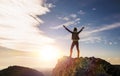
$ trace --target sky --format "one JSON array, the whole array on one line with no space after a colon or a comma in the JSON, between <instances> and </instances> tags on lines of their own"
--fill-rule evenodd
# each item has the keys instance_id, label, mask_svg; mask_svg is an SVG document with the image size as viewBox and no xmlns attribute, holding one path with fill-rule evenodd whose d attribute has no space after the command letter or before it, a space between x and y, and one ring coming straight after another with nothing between
<instances>
[{"instance_id":1,"label":"sky","mask_svg":"<svg viewBox=\"0 0 120 76\"><path fill-rule=\"evenodd\" d=\"M80 33L79 48L80 46L80 56L85 57L90 57L92 56L101 58L105 59L112 64L120 64L120 1L118 0L64 0L21 0L1 0L0 3L0 35L0 68L4 68L11 65L19 65L37 68L54 67L57 61L57 59L56 59L49 61L44 61L43 55L41 58L41 53L46 50L49 51L50 49L55 51L46 52L49 53L44 56L48 56L51 52L56 54L58 53L62 54L59 56L69 56L69 50L72 42L71 38L71 34L64 29L63 26L64 25L71 30L75 27L77 27L79 31L84 25L85 29ZM73 53L73 57L76 57L76 48L74 48Z\"/></svg>"}]
</instances>

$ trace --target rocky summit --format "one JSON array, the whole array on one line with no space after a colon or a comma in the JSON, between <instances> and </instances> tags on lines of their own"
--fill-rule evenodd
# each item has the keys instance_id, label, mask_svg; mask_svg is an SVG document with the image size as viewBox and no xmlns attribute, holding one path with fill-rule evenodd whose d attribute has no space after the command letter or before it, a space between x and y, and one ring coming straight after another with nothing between
<instances>
[{"instance_id":1,"label":"rocky summit","mask_svg":"<svg viewBox=\"0 0 120 76\"><path fill-rule=\"evenodd\" d=\"M118 67L114 67L116 66L112 65L108 62L104 60L99 58L91 57L87 58L89 57L72 58L65 56L64 57L58 60L58 62L52 72L52 76L120 76L120 68Z\"/></svg>"}]
</instances>

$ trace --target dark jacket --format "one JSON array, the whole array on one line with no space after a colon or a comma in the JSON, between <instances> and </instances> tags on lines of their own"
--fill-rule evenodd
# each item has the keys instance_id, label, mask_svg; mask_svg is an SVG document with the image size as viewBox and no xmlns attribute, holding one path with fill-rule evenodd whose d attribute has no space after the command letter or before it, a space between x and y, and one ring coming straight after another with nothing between
<instances>
[{"instance_id":1,"label":"dark jacket","mask_svg":"<svg viewBox=\"0 0 120 76\"><path fill-rule=\"evenodd\" d=\"M85 27L80 28L82 29L77 32L78 31L71 31L67 28L64 26L65 29L71 33L72 33L72 39L73 41L77 41L81 38L79 38L79 34L84 28Z\"/></svg>"},{"instance_id":2,"label":"dark jacket","mask_svg":"<svg viewBox=\"0 0 120 76\"><path fill-rule=\"evenodd\" d=\"M72 39L73 41L77 41L81 38L79 38L79 33L77 32L72 32Z\"/></svg>"}]
</instances>

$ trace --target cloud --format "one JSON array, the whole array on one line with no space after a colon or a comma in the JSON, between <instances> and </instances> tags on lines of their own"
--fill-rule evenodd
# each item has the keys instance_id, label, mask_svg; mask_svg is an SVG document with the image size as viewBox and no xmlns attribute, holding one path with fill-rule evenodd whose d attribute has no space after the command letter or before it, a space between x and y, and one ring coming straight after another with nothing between
<instances>
[{"instance_id":1,"label":"cloud","mask_svg":"<svg viewBox=\"0 0 120 76\"><path fill-rule=\"evenodd\" d=\"M81 9L78 13L78 14L83 15L86 13L82 10Z\"/></svg>"},{"instance_id":2,"label":"cloud","mask_svg":"<svg viewBox=\"0 0 120 76\"><path fill-rule=\"evenodd\" d=\"M115 24L105 25L101 27L98 27L98 28L87 31L87 30L81 33L81 37L82 37L81 41L93 41L91 42L96 41L101 41L101 37L100 36L96 37L92 34L98 34L100 32L110 30L115 28L119 28L120 27L120 23L113 23ZM112 42L109 42L109 45L112 45Z\"/></svg>"},{"instance_id":3,"label":"cloud","mask_svg":"<svg viewBox=\"0 0 120 76\"><path fill-rule=\"evenodd\" d=\"M37 15L41 15L45 14L50 11L48 7L44 6L45 5L44 0L30 0L32 1L26 0L0 0L0 31L1 29L0 36L0 45L6 47L19 50L31 51L35 50L39 50L40 48L41 47L47 44L50 44L54 42L54 40L50 38L45 36L36 26L39 24L43 23L45 21L43 21L36 16ZM50 7L52 6L50 5L49 5Z\"/></svg>"},{"instance_id":4,"label":"cloud","mask_svg":"<svg viewBox=\"0 0 120 76\"><path fill-rule=\"evenodd\" d=\"M113 23L115 24L105 25L102 27L100 27L88 33L94 33L104 31L109 30L120 27L120 23Z\"/></svg>"},{"instance_id":5,"label":"cloud","mask_svg":"<svg viewBox=\"0 0 120 76\"><path fill-rule=\"evenodd\" d=\"M63 27L63 25L68 26L72 25L76 25L80 23L80 18L78 18L76 14L70 14L70 15L62 17L58 17L58 19L66 21L68 21L64 23L54 27L49 27L52 29L59 29Z\"/></svg>"},{"instance_id":6,"label":"cloud","mask_svg":"<svg viewBox=\"0 0 120 76\"><path fill-rule=\"evenodd\" d=\"M69 21L70 19L67 17L59 17L57 18L65 21Z\"/></svg>"},{"instance_id":7,"label":"cloud","mask_svg":"<svg viewBox=\"0 0 120 76\"><path fill-rule=\"evenodd\" d=\"M67 23L64 23L54 27L49 27L52 29L59 29L63 27L63 25L67 26L76 25L74 24L79 23L80 19L81 18L76 18L75 20L66 22Z\"/></svg>"},{"instance_id":8,"label":"cloud","mask_svg":"<svg viewBox=\"0 0 120 76\"><path fill-rule=\"evenodd\" d=\"M68 21L69 21L69 18L68 17L64 17L63 20Z\"/></svg>"},{"instance_id":9,"label":"cloud","mask_svg":"<svg viewBox=\"0 0 120 76\"><path fill-rule=\"evenodd\" d=\"M99 42L101 41L101 37L97 37L93 36L94 37L89 36L91 37L87 37L80 40L82 41L85 42L83 41L90 43L88 42L92 43Z\"/></svg>"},{"instance_id":10,"label":"cloud","mask_svg":"<svg viewBox=\"0 0 120 76\"><path fill-rule=\"evenodd\" d=\"M71 15L60 17L58 17L58 19L66 21L69 21L77 18L77 14L69 14Z\"/></svg>"},{"instance_id":11,"label":"cloud","mask_svg":"<svg viewBox=\"0 0 120 76\"><path fill-rule=\"evenodd\" d=\"M75 18L78 16L75 14L71 14L70 17Z\"/></svg>"},{"instance_id":12,"label":"cloud","mask_svg":"<svg viewBox=\"0 0 120 76\"><path fill-rule=\"evenodd\" d=\"M105 25L101 27L96 28L88 31L86 31L83 33L81 34L84 36L88 36L94 33L96 33L109 30L120 27L120 23L113 23L115 24Z\"/></svg>"},{"instance_id":13,"label":"cloud","mask_svg":"<svg viewBox=\"0 0 120 76\"><path fill-rule=\"evenodd\" d=\"M97 8L92 8L93 11L97 10L95 9Z\"/></svg>"},{"instance_id":14,"label":"cloud","mask_svg":"<svg viewBox=\"0 0 120 76\"><path fill-rule=\"evenodd\" d=\"M53 8L56 7L54 4L50 3L46 3L45 6L49 8Z\"/></svg>"},{"instance_id":15,"label":"cloud","mask_svg":"<svg viewBox=\"0 0 120 76\"><path fill-rule=\"evenodd\" d=\"M114 43L110 42L109 41L109 45L112 45Z\"/></svg>"}]
</instances>

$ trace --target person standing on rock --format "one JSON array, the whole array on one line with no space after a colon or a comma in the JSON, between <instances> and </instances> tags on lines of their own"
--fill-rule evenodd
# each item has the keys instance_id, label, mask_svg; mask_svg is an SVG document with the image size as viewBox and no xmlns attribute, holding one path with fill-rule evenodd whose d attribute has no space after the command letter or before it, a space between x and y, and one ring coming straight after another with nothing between
<instances>
[{"instance_id":1,"label":"person standing on rock","mask_svg":"<svg viewBox=\"0 0 120 76\"><path fill-rule=\"evenodd\" d=\"M76 46L77 50L77 56L79 59L79 51L80 53L79 48L79 41L78 43L79 39L79 34L84 28L83 26L78 32L77 29L78 28L74 27L73 31L69 30L66 26L63 25L63 26L66 30L72 34L72 42L70 50L70 57L72 57L72 51L74 46Z\"/></svg>"}]
</instances>

